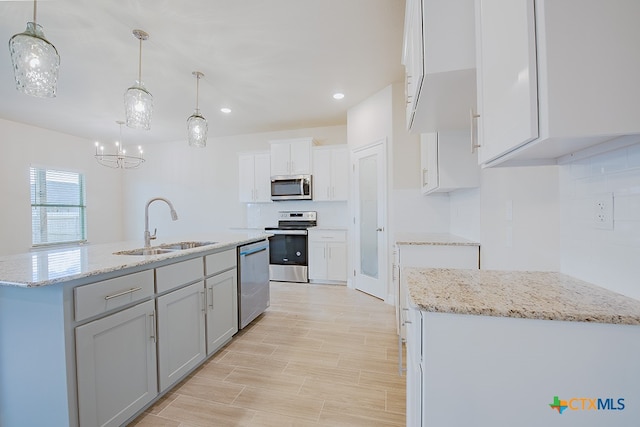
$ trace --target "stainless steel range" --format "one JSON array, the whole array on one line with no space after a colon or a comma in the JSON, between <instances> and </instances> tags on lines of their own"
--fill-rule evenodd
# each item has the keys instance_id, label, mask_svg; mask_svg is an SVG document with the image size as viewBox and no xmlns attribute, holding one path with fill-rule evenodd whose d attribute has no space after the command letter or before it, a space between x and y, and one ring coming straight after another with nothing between
<instances>
[{"instance_id":1,"label":"stainless steel range","mask_svg":"<svg viewBox=\"0 0 640 427\"><path fill-rule=\"evenodd\" d=\"M269 240L270 262L270 280L276 281L299 282L304 283L308 282L308 257L307 228L317 226L317 211L280 211L278 215L278 227L266 227L264 230L274 235Z\"/></svg>"}]
</instances>

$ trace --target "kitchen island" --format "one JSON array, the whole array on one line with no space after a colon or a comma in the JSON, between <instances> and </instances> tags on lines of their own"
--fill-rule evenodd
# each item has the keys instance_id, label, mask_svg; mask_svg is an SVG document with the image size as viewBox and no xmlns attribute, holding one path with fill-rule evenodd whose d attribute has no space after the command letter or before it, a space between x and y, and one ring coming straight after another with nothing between
<instances>
[{"instance_id":1,"label":"kitchen island","mask_svg":"<svg viewBox=\"0 0 640 427\"><path fill-rule=\"evenodd\" d=\"M402 275L408 290L407 333L407 425L488 426L636 426L640 415L640 302L559 273L406 268Z\"/></svg>"},{"instance_id":2,"label":"kitchen island","mask_svg":"<svg viewBox=\"0 0 640 427\"><path fill-rule=\"evenodd\" d=\"M176 247L180 243L199 241L206 245L180 250L160 250L154 255L118 255L114 253L143 247L142 242L125 242L52 249L0 257L0 425L7 427L33 425L60 426L121 425L154 401L226 343L237 330L237 295L236 246L264 240L269 236L263 233L236 233L207 234L157 243L158 247Z\"/></svg>"}]
</instances>

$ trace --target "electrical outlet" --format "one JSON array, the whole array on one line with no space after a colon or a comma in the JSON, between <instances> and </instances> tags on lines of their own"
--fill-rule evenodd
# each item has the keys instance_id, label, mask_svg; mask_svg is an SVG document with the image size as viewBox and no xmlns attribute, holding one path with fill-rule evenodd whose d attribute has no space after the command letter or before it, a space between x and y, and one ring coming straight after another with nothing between
<instances>
[{"instance_id":1,"label":"electrical outlet","mask_svg":"<svg viewBox=\"0 0 640 427\"><path fill-rule=\"evenodd\" d=\"M593 209L593 219L594 227L599 229L612 230L614 227L613 221L614 207L614 202L613 193L603 193L598 195L594 198Z\"/></svg>"}]
</instances>

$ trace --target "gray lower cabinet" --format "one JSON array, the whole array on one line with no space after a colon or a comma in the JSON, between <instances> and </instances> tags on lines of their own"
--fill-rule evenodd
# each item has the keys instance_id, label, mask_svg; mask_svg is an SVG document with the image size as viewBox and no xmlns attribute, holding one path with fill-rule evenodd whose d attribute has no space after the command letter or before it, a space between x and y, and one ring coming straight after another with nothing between
<instances>
[{"instance_id":1,"label":"gray lower cabinet","mask_svg":"<svg viewBox=\"0 0 640 427\"><path fill-rule=\"evenodd\" d=\"M175 383L204 360L206 356L205 333L205 289L203 280L176 290L157 298L158 360L158 371L160 391L162 392Z\"/></svg>"},{"instance_id":2,"label":"gray lower cabinet","mask_svg":"<svg viewBox=\"0 0 640 427\"><path fill-rule=\"evenodd\" d=\"M229 341L238 330L237 278L237 273L236 268L213 276L206 279L206 298L207 302L206 317L207 355L216 351Z\"/></svg>"},{"instance_id":3,"label":"gray lower cabinet","mask_svg":"<svg viewBox=\"0 0 640 427\"><path fill-rule=\"evenodd\" d=\"M154 301L148 301L116 313L75 328L76 348L79 421L80 426L119 426L156 397L157 391L155 320Z\"/></svg>"}]
</instances>

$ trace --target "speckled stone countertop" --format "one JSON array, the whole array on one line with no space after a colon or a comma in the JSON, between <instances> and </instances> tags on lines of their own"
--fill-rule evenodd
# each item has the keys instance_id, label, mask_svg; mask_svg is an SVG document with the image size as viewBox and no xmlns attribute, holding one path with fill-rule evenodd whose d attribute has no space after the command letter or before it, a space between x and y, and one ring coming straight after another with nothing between
<instances>
[{"instance_id":1,"label":"speckled stone countertop","mask_svg":"<svg viewBox=\"0 0 640 427\"><path fill-rule=\"evenodd\" d=\"M465 246L481 246L478 242L471 241L454 235L443 233L398 232L395 236L396 245L442 245Z\"/></svg>"},{"instance_id":2,"label":"speckled stone countertop","mask_svg":"<svg viewBox=\"0 0 640 427\"><path fill-rule=\"evenodd\" d=\"M119 242L104 244L88 244L62 248L35 250L31 252L5 256L0 256L0 286L41 287L83 278L150 264L166 260L218 249L224 249L266 239L270 235L262 232L219 232L178 238L153 241L151 246L188 241L200 241L215 242L214 244L157 255L117 255L113 252L142 248L145 242L139 241Z\"/></svg>"},{"instance_id":3,"label":"speckled stone countertop","mask_svg":"<svg viewBox=\"0 0 640 427\"><path fill-rule=\"evenodd\" d=\"M640 301L616 293L560 273L475 270L406 268L403 271L411 300L419 309L432 312L553 320L640 325Z\"/></svg>"}]
</instances>

